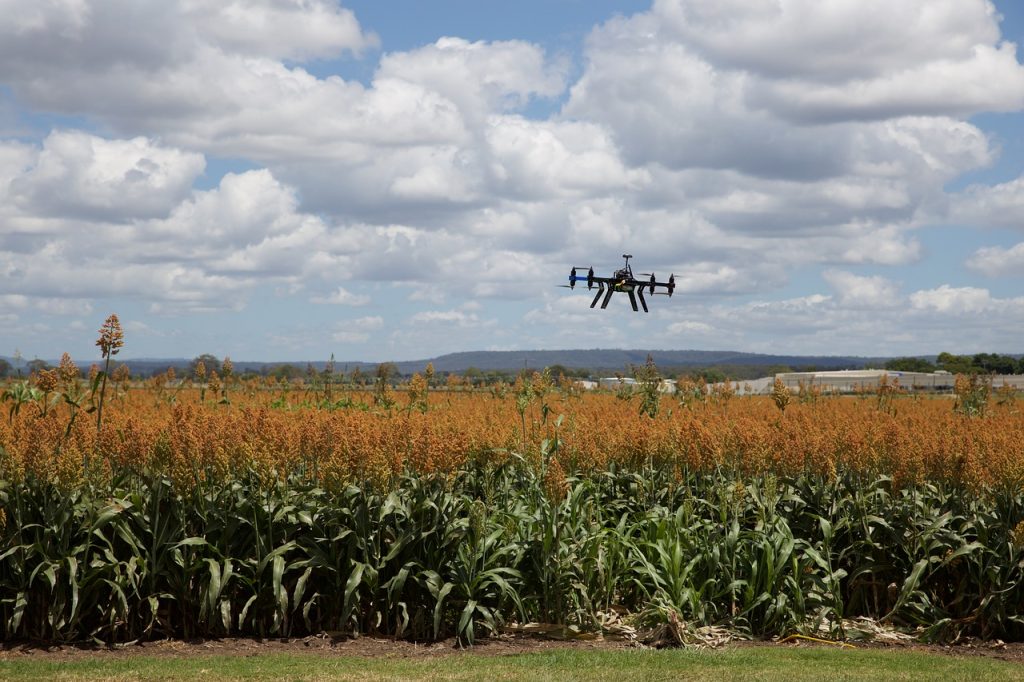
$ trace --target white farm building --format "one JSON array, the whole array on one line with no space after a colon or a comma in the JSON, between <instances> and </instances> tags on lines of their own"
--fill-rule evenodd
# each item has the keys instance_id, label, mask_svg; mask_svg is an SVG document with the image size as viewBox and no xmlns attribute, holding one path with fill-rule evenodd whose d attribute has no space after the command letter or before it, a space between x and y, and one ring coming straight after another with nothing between
<instances>
[{"instance_id":1,"label":"white farm building","mask_svg":"<svg viewBox=\"0 0 1024 682\"><path fill-rule=\"evenodd\" d=\"M941 371L932 373L864 369L814 372L790 372L777 374L775 379L780 379L787 388L796 391L801 385L819 387L823 392L850 393L861 391L873 391L879 386L885 376L889 382L897 381L901 389L911 391L948 392L953 390L956 375ZM1004 382L1018 390L1024 389L1024 375L998 375L991 377L993 389L1002 386Z\"/></svg>"}]
</instances>

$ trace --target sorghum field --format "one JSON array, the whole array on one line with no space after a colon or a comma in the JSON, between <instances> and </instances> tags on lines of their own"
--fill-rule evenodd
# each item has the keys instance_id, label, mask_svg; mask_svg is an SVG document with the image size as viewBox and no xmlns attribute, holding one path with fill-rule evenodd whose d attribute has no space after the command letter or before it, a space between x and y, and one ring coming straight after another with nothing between
<instances>
[{"instance_id":1,"label":"sorghum field","mask_svg":"<svg viewBox=\"0 0 1024 682\"><path fill-rule=\"evenodd\" d=\"M903 395L894 385L857 397L823 396L807 391L750 397L685 385L677 395L660 395L643 384L635 395L580 391L538 373L492 389L435 386L420 376L395 389L383 383L362 390L321 380L285 384L225 375L161 376L140 383L99 370L86 382L67 358L60 368L6 386L0 424L0 633L4 639L121 642L154 638L234 635L291 636L321 632L374 633L420 639L455 636L468 643L510 624L540 622L590 632L623 618L641 628L677 620L686 628L715 624L758 637L811 631L842 639L848 619L864 616L941 641L968 635L1016 640L1024 635L1024 420L1011 394L993 395L964 379L955 398Z\"/></svg>"}]
</instances>

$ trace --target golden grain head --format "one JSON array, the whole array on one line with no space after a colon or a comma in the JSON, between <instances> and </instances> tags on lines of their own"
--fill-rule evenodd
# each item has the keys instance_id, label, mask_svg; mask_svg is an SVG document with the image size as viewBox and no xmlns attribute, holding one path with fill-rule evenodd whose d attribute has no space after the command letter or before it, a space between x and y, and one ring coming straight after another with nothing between
<instances>
[{"instance_id":1,"label":"golden grain head","mask_svg":"<svg viewBox=\"0 0 1024 682\"><path fill-rule=\"evenodd\" d=\"M118 318L116 314L111 314L105 321L99 331L99 337L95 343L101 350L102 357L107 358L118 353L124 344L124 340L123 331Z\"/></svg>"},{"instance_id":2,"label":"golden grain head","mask_svg":"<svg viewBox=\"0 0 1024 682\"><path fill-rule=\"evenodd\" d=\"M61 381L66 384L71 384L77 381L80 377L80 370L71 358L69 354L65 352L62 355L58 368L58 374Z\"/></svg>"},{"instance_id":3,"label":"golden grain head","mask_svg":"<svg viewBox=\"0 0 1024 682\"><path fill-rule=\"evenodd\" d=\"M43 369L37 373L35 382L38 389L46 393L54 391L57 387L59 383L59 376L57 370L51 370Z\"/></svg>"}]
</instances>

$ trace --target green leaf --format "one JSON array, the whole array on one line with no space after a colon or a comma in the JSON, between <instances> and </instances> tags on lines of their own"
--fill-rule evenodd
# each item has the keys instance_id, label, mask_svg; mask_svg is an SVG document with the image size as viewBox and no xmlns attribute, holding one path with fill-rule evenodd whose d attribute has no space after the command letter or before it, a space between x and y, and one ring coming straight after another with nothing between
<instances>
[{"instance_id":1,"label":"green leaf","mask_svg":"<svg viewBox=\"0 0 1024 682\"><path fill-rule=\"evenodd\" d=\"M476 600L470 599L467 603L462 612L457 629L457 633L461 636L465 635L468 642L472 643L473 639L472 616L477 604Z\"/></svg>"},{"instance_id":2,"label":"green leaf","mask_svg":"<svg viewBox=\"0 0 1024 682\"><path fill-rule=\"evenodd\" d=\"M441 619L443 612L443 607L445 600L455 586L450 582L446 582L438 591L436 595L436 600L434 608L433 620L434 630L434 639L438 638L440 634Z\"/></svg>"}]
</instances>

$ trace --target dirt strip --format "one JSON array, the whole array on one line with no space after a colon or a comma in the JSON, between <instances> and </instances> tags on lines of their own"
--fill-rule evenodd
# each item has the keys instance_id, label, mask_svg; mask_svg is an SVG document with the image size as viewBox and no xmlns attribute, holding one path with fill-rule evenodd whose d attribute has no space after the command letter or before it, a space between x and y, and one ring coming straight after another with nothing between
<instances>
[{"instance_id":1,"label":"dirt strip","mask_svg":"<svg viewBox=\"0 0 1024 682\"><path fill-rule=\"evenodd\" d=\"M65 661L143 656L160 657L188 657L213 655L236 656L256 656L270 654L304 654L411 659L466 655L503 656L564 649L580 651L621 650L637 648L636 644L617 639L561 640L529 636L502 636L482 640L472 647L461 647L453 639L436 642L420 643L366 636L357 638L320 635L303 638L270 639L230 638L186 641L180 640L163 640L113 647L90 645L47 645L30 642L4 642L0 647L0 660L42 660ZM946 646L916 643L885 643L859 642L854 644L855 648L884 649L933 653L957 656L979 656L1016 662L1024 665L1024 643L982 642L978 641ZM825 647L834 645L803 641L782 644L770 641L734 641L726 647Z\"/></svg>"}]
</instances>

